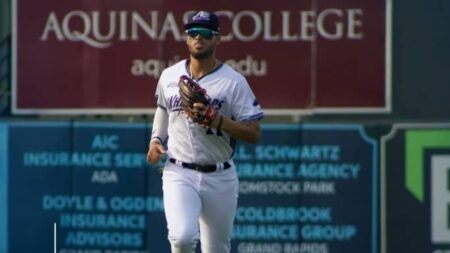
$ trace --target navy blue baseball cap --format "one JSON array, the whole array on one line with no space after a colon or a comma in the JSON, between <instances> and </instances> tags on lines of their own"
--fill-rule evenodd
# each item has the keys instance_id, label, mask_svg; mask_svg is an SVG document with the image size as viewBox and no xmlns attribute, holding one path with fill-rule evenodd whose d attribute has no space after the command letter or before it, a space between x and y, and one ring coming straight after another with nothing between
<instances>
[{"instance_id":1,"label":"navy blue baseball cap","mask_svg":"<svg viewBox=\"0 0 450 253\"><path fill-rule=\"evenodd\" d=\"M195 27L202 27L210 29L219 32L220 30L219 21L217 15L211 12L205 11L200 11L198 12L193 14L189 16L187 22L184 26L185 30Z\"/></svg>"}]
</instances>

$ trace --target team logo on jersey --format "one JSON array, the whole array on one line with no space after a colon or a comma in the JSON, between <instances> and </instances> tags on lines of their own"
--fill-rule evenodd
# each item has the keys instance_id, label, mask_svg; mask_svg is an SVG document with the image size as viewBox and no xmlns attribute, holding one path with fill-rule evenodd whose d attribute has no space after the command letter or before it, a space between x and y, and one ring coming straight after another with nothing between
<instances>
[{"instance_id":1,"label":"team logo on jersey","mask_svg":"<svg viewBox=\"0 0 450 253\"><path fill-rule=\"evenodd\" d=\"M168 101L169 107L169 111L180 111L181 109L181 99L179 95L174 95L170 97ZM225 101L217 99L218 98L212 99L210 97L209 102L209 104L216 110L220 110L222 106Z\"/></svg>"},{"instance_id":2,"label":"team logo on jersey","mask_svg":"<svg viewBox=\"0 0 450 253\"><path fill-rule=\"evenodd\" d=\"M220 110L224 102L224 100L214 99L209 99L209 102L211 106L214 106L212 107L216 110Z\"/></svg>"},{"instance_id":3,"label":"team logo on jersey","mask_svg":"<svg viewBox=\"0 0 450 253\"><path fill-rule=\"evenodd\" d=\"M169 111L180 111L181 109L181 100L180 96L176 95L174 95L170 97L168 103L169 101Z\"/></svg>"}]
</instances>

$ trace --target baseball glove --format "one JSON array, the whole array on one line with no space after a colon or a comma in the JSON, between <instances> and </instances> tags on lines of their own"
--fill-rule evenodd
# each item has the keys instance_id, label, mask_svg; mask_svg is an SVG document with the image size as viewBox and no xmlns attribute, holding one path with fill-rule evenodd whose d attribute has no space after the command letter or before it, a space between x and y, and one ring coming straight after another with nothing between
<instances>
[{"instance_id":1,"label":"baseball glove","mask_svg":"<svg viewBox=\"0 0 450 253\"><path fill-rule=\"evenodd\" d=\"M199 86L199 84L192 79L185 75L180 77L179 84L179 89L181 104L182 111L184 111L189 119L198 124L202 127L210 127L211 124L217 116L217 111L210 105L210 101L209 97L206 92L206 90ZM207 107L206 112L199 112L197 108L193 108L195 103L202 103Z\"/></svg>"}]
</instances>

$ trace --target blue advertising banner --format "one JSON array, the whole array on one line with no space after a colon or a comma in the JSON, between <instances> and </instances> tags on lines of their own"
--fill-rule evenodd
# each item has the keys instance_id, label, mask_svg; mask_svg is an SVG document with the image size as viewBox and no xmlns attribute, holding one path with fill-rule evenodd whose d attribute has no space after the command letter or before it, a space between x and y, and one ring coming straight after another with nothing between
<instances>
[{"instance_id":1,"label":"blue advertising banner","mask_svg":"<svg viewBox=\"0 0 450 253\"><path fill-rule=\"evenodd\" d=\"M362 126L348 125L265 125L263 129L263 139L256 145L240 145L236 150L235 157L240 183L240 202L236 216L236 223L234 227L233 246L234 252L242 253L265 252L269 253L308 252L330 253L335 252L366 252L377 253L377 143L366 135Z\"/></svg>"},{"instance_id":2,"label":"blue advertising banner","mask_svg":"<svg viewBox=\"0 0 450 253\"><path fill-rule=\"evenodd\" d=\"M7 191L0 198L0 219L8 220L8 225L0 228L0 252L118 253L170 252L163 208L161 184L161 169L164 163L154 166L147 165L146 154L151 126L145 124L127 123L45 122L40 123L20 122L0 126L0 187L4 185ZM240 181L239 200L232 240L232 253L333 253L364 252L377 253L377 226L378 222L377 189L377 142L367 136L361 125L262 125L262 140L254 145L238 143L234 157Z\"/></svg>"},{"instance_id":3,"label":"blue advertising banner","mask_svg":"<svg viewBox=\"0 0 450 253\"><path fill-rule=\"evenodd\" d=\"M9 247L12 252L52 252L55 239L58 253L76 252L82 249L91 252L169 252L163 245L168 244L164 231L165 226L160 187L160 173L156 169L147 165L145 152L148 144L149 126L136 124L114 124L64 123L27 125L12 125L9 130L9 150L15 150L9 153L10 183L9 188ZM52 229L55 223L57 233Z\"/></svg>"},{"instance_id":4,"label":"blue advertising banner","mask_svg":"<svg viewBox=\"0 0 450 253\"><path fill-rule=\"evenodd\" d=\"M382 227L382 253L395 253L399 252L418 253L446 253L450 251L450 124L395 124L390 133L381 139L382 168L382 184L385 188L384 193L381 197L382 209L381 215Z\"/></svg>"}]
</instances>

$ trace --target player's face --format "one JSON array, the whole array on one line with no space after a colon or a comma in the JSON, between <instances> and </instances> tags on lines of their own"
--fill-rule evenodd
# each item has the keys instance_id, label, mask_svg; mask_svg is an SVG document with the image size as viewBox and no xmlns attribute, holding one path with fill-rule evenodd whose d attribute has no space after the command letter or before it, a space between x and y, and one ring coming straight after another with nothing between
<instances>
[{"instance_id":1,"label":"player's face","mask_svg":"<svg viewBox=\"0 0 450 253\"><path fill-rule=\"evenodd\" d=\"M187 35L187 43L190 54L192 57L199 60L207 58L213 55L215 50L216 45L220 42L220 36L218 33L206 28L195 27L190 29L186 31Z\"/></svg>"}]
</instances>

